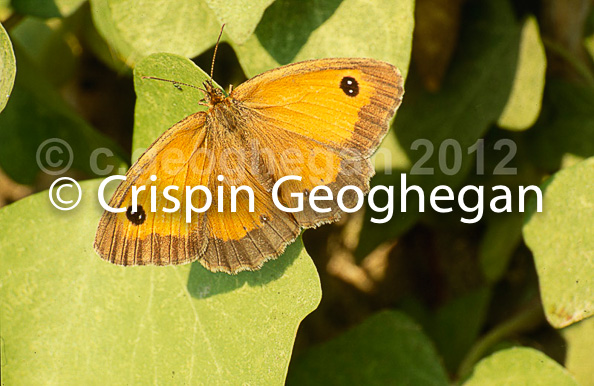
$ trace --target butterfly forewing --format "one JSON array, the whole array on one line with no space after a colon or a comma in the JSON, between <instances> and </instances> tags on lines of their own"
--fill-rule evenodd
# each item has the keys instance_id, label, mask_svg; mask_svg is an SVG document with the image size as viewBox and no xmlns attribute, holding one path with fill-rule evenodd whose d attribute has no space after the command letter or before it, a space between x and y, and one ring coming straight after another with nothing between
<instances>
[{"instance_id":1,"label":"butterfly forewing","mask_svg":"<svg viewBox=\"0 0 594 386\"><path fill-rule=\"evenodd\" d=\"M157 139L129 170L124 181L119 185L109 203L110 208L125 209L122 213L113 213L106 211L101 218L95 241L95 249L105 259L118 265L177 264L193 261L206 247L203 229L204 217L192 212L190 222L185 221L186 205L184 187L189 182L198 185L208 185L213 164L207 152L196 151L203 148L205 135L204 125L205 113L197 113L179 122ZM170 213L165 212L162 208L174 208L173 202L165 199L163 192L169 186L174 186L178 189L170 189L168 194L179 201L179 209ZM137 193L137 206L135 212L132 204L133 186L137 189L145 188ZM155 212L151 210L151 187L155 187ZM196 195L193 204L196 208L203 204L204 198Z\"/></svg>"},{"instance_id":2,"label":"butterfly forewing","mask_svg":"<svg viewBox=\"0 0 594 386\"><path fill-rule=\"evenodd\" d=\"M361 158L369 158L378 146L387 132L389 121L400 104L403 93L403 80L397 68L385 62L369 59L344 59L339 58L307 61L293 64L269 71L255 77L242 84L233 91L231 96L255 111L274 127L270 130L282 130L306 139L315 141L328 146L339 152L351 151L353 157L358 154Z\"/></svg>"}]
</instances>

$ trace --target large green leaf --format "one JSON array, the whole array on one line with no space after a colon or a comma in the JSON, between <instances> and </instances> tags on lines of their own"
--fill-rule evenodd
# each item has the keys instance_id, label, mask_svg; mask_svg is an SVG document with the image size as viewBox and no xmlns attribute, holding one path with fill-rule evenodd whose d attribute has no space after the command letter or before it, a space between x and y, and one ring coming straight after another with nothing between
<instances>
[{"instance_id":1,"label":"large green leaf","mask_svg":"<svg viewBox=\"0 0 594 386\"><path fill-rule=\"evenodd\" d=\"M594 220L594 163L594 157L554 174L542 187L543 193L543 213L536 212L535 200L531 201L523 231L526 243L534 255L544 310L548 321L555 327L559 328L569 325L594 314Z\"/></svg>"},{"instance_id":2,"label":"large green leaf","mask_svg":"<svg viewBox=\"0 0 594 386\"><path fill-rule=\"evenodd\" d=\"M104 261L93 252L93 237L102 211L97 202L98 180L82 182L83 196L80 205L71 212L62 212L52 207L45 192L26 198L0 210L0 318L2 349L2 381L6 384L45 384L49 382L60 384L281 384L285 377L297 328L301 320L316 307L320 299L320 285L315 267L303 249L301 241L294 244L277 260L266 263L261 270L233 275L209 272L198 263L182 266L156 267L120 267Z\"/></svg>"},{"instance_id":3,"label":"large green leaf","mask_svg":"<svg viewBox=\"0 0 594 386\"><path fill-rule=\"evenodd\" d=\"M540 37L538 24L535 18L531 16L525 20L522 33L517 69L511 93L506 105L498 121L498 125L509 130L525 130L534 124L540 112L545 83L546 63L546 58L543 43Z\"/></svg>"},{"instance_id":4,"label":"large green leaf","mask_svg":"<svg viewBox=\"0 0 594 386\"><path fill-rule=\"evenodd\" d=\"M64 17L68 16L78 9L85 0L42 0L44 1L36 0L12 0L11 4L15 11L22 14L43 18Z\"/></svg>"},{"instance_id":5,"label":"large green leaf","mask_svg":"<svg viewBox=\"0 0 594 386\"><path fill-rule=\"evenodd\" d=\"M241 44L253 33L261 18L266 8L276 0L204 0L214 12L221 24L225 24L225 31L236 44Z\"/></svg>"},{"instance_id":6,"label":"large green leaf","mask_svg":"<svg viewBox=\"0 0 594 386\"><path fill-rule=\"evenodd\" d=\"M592 366L592 360L594 357L594 318L588 318L561 330L561 333L567 344L566 350L565 365L578 381L581 385L586 386L594 385L594 370Z\"/></svg>"},{"instance_id":7,"label":"large green leaf","mask_svg":"<svg viewBox=\"0 0 594 386\"><path fill-rule=\"evenodd\" d=\"M563 367L541 352L530 348L516 347L499 351L478 363L472 375L463 386L479 385L483 386L494 385L577 385L576 381Z\"/></svg>"},{"instance_id":8,"label":"large green leaf","mask_svg":"<svg viewBox=\"0 0 594 386\"><path fill-rule=\"evenodd\" d=\"M314 0L277 0L265 12L254 34L242 45L234 45L245 73L250 77L269 69L297 61L330 57L368 57L387 61L399 67L405 77L407 72L412 41L414 0L397 1L385 0L371 2L362 0L334 0L322 2Z\"/></svg>"},{"instance_id":9,"label":"large green leaf","mask_svg":"<svg viewBox=\"0 0 594 386\"><path fill-rule=\"evenodd\" d=\"M215 43L221 26L213 13L204 1L188 0L161 0L148 2L140 0L91 0L94 22L100 33L121 60L132 67L144 57L152 53L163 52L173 53L189 57L197 56Z\"/></svg>"},{"instance_id":10,"label":"large green leaf","mask_svg":"<svg viewBox=\"0 0 594 386\"><path fill-rule=\"evenodd\" d=\"M66 104L56 89L52 87L35 64L15 45L16 54L19 66L14 89L5 110L0 115L0 166L14 181L24 184L32 184L41 171L54 174L62 174L66 172L70 163L72 168L90 175L103 175L123 164L124 152L113 142L96 131ZM97 149L103 149L107 152L111 152L111 156L102 155L95 158Z\"/></svg>"},{"instance_id":11,"label":"large green leaf","mask_svg":"<svg viewBox=\"0 0 594 386\"><path fill-rule=\"evenodd\" d=\"M392 311L385 311L371 317L360 325L332 341L310 349L295 359L290 368L287 383L301 385L311 384L336 385L358 384L363 385L408 384L448 385L447 375L431 342L425 335L419 326L403 313Z\"/></svg>"},{"instance_id":12,"label":"large green leaf","mask_svg":"<svg viewBox=\"0 0 594 386\"><path fill-rule=\"evenodd\" d=\"M11 91L13 87L16 74L16 62L12 44L8 35L0 23L0 113L4 109L10 96Z\"/></svg>"}]
</instances>

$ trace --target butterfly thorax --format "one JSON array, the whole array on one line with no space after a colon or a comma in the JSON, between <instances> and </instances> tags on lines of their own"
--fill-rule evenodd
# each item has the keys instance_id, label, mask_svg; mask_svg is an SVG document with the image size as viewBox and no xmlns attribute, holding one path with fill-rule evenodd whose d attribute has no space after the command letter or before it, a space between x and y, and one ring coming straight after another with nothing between
<instances>
[{"instance_id":1,"label":"butterfly thorax","mask_svg":"<svg viewBox=\"0 0 594 386\"><path fill-rule=\"evenodd\" d=\"M244 125L245 113L241 107L241 103L231 97L226 95L222 90L216 87L208 81L204 83L206 94L205 100L208 105L206 124L207 130L215 137L225 136L232 133L238 133Z\"/></svg>"}]
</instances>

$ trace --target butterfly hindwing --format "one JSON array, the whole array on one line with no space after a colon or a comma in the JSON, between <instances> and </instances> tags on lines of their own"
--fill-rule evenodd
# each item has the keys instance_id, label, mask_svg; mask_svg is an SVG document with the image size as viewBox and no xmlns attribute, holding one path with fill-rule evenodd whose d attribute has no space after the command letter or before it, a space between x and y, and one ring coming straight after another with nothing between
<instances>
[{"instance_id":1,"label":"butterfly hindwing","mask_svg":"<svg viewBox=\"0 0 594 386\"><path fill-rule=\"evenodd\" d=\"M245 138L238 134L228 136L224 139L207 136L207 141L217 160L212 175L217 177L216 182L211 184L210 189L214 195L212 207L205 213L205 236L207 240L207 248L198 260L211 271L221 271L232 273L260 268L264 262L279 255L297 236L300 230L299 225L290 213L285 213L275 206L268 190L269 186L258 178L253 167L253 160L260 156L245 146ZM219 188L222 193L219 200ZM231 204L235 200L235 209ZM234 195L232 189L237 189ZM250 209L250 200L253 205Z\"/></svg>"}]
</instances>

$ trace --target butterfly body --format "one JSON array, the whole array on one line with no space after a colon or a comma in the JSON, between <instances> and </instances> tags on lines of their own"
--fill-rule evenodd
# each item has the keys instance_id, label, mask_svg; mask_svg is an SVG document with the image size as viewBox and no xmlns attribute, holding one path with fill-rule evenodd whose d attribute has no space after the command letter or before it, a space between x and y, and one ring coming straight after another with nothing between
<instances>
[{"instance_id":1,"label":"butterfly body","mask_svg":"<svg viewBox=\"0 0 594 386\"><path fill-rule=\"evenodd\" d=\"M162 265L187 263L197 260L210 270L230 273L259 269L264 262L279 255L298 235L301 230L337 220L342 212L337 205L336 194L341 187L354 186L367 193L373 171L369 159L387 132L389 121L400 103L403 92L402 78L395 66L373 59L324 59L297 63L266 72L251 79L236 88L227 95L208 81L204 84L206 111L193 114L176 124L157 139L132 167L110 201L110 207L122 209L121 213L104 212L97 233L94 247L104 259L119 265ZM275 183L289 174L302 178L282 183L277 197L284 208L297 208L302 203L302 211L287 212L276 206L271 196ZM206 207L208 200L205 194L194 193L188 201L186 186L205 186L213 195L209 208L200 213L192 209ZM318 186L323 186L326 193L334 193L332 200L321 200L315 208L306 199ZM181 203L178 212L164 212L160 208L173 208L164 191L168 185L177 188L168 192ZM148 186L137 196L141 211L131 211L133 186ZM355 204L358 195L351 191L342 197L346 206ZM151 198L150 187L155 187L158 193ZM234 195L232 189L247 186Z\"/></svg>"}]
</instances>

